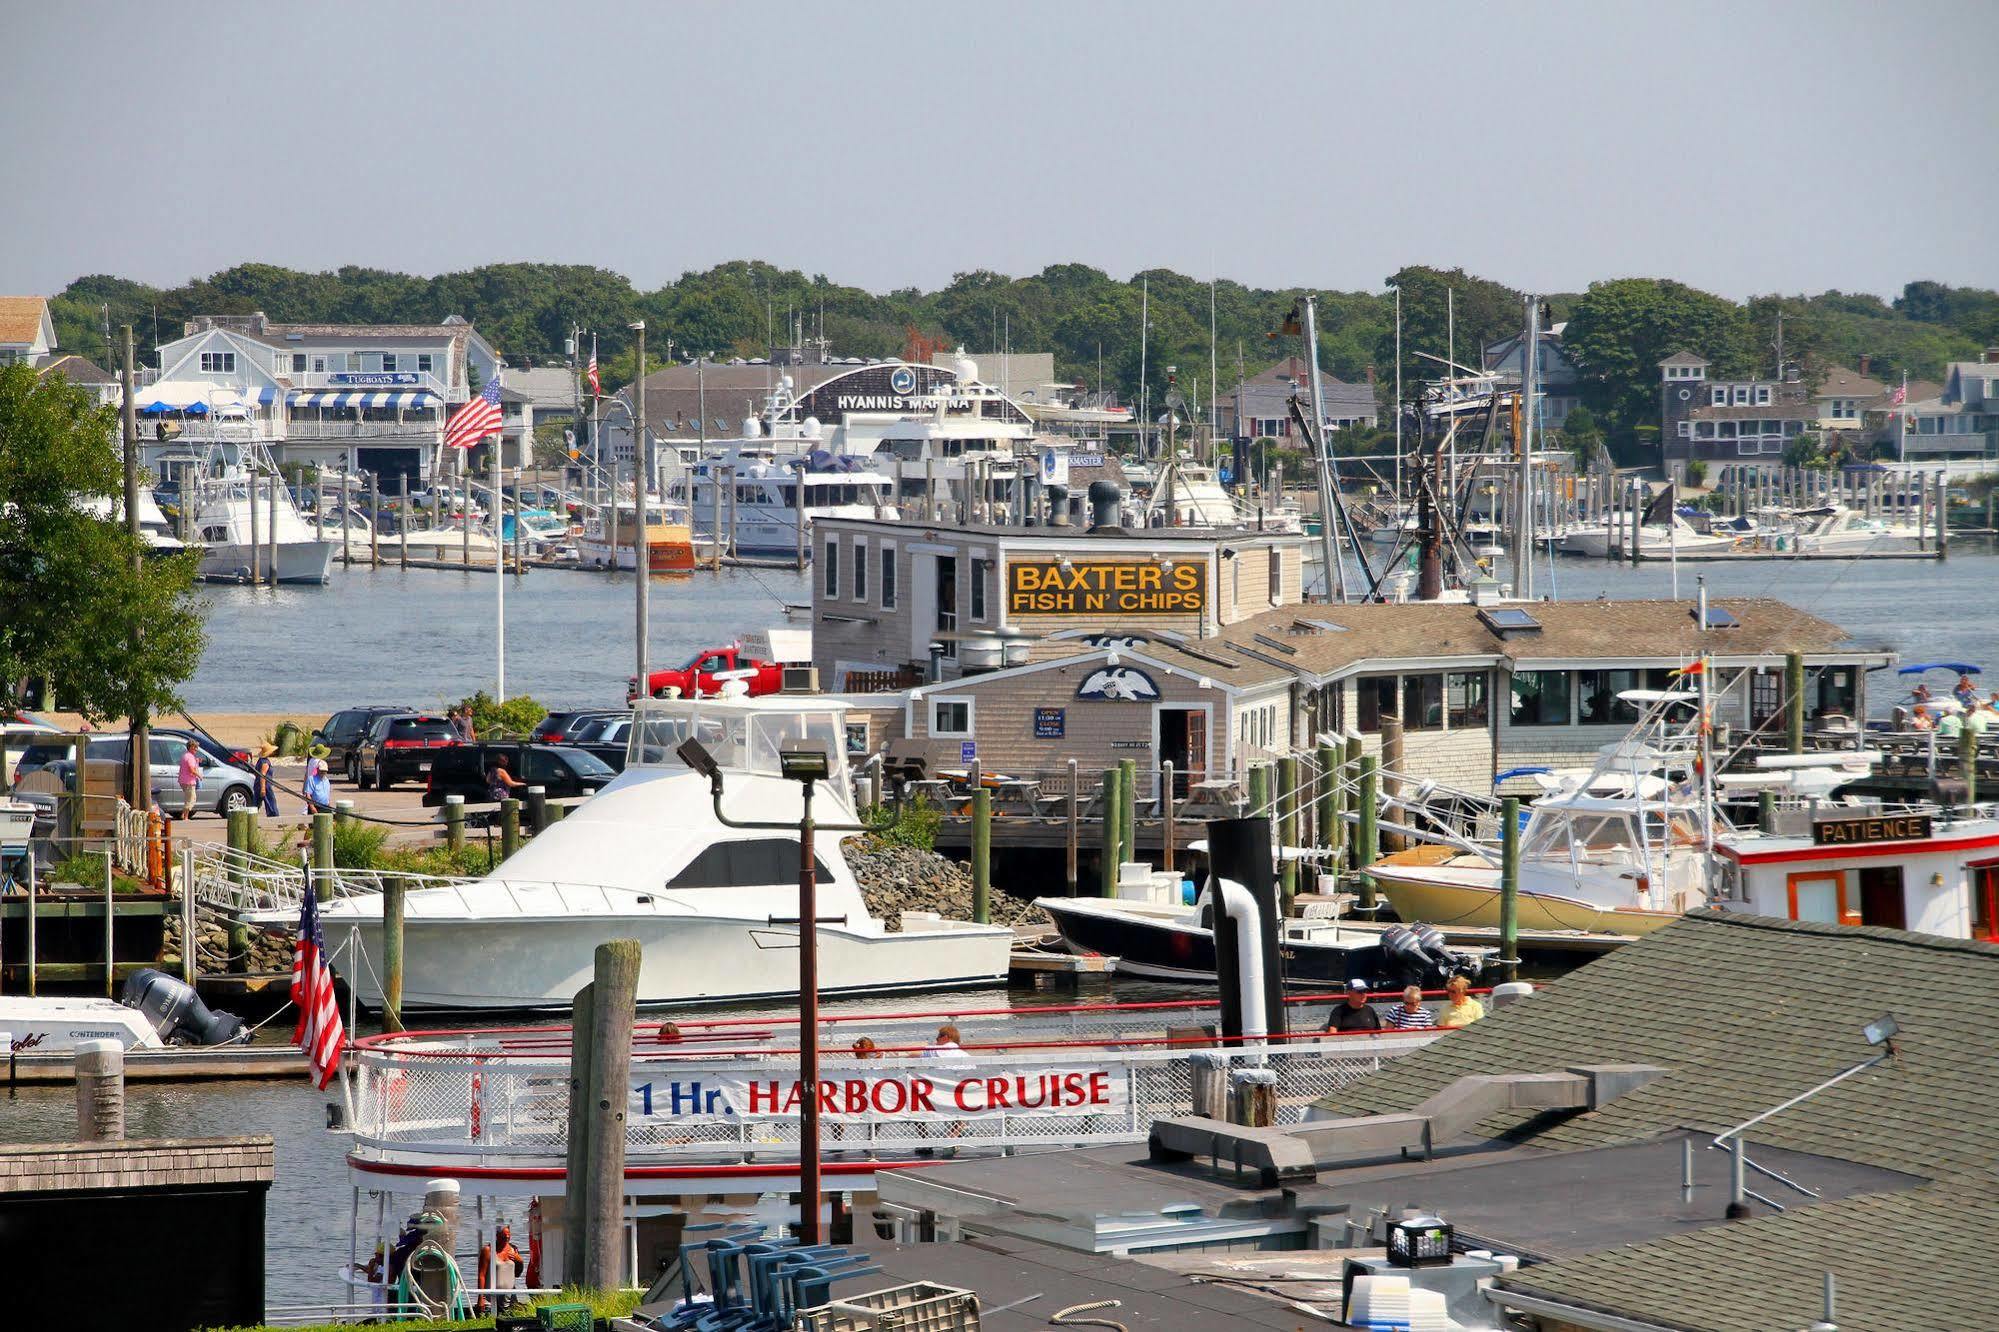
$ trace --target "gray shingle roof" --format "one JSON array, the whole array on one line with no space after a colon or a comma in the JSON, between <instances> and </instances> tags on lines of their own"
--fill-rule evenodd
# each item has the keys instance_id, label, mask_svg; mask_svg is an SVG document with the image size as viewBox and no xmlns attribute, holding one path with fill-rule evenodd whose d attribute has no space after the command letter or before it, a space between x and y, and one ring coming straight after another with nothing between
<instances>
[{"instance_id":1,"label":"gray shingle roof","mask_svg":"<svg viewBox=\"0 0 1999 1332\"><path fill-rule=\"evenodd\" d=\"M1896 1061L1847 1080L1756 1127L1756 1142L1862 1162L1939 1181L1922 1189L1793 1209L1787 1216L1725 1226L1525 1269L1504 1283L1512 1288L1678 1327L1735 1331L1803 1327L1814 1315L1821 1271L1844 1272L1841 1326L1911 1332L1993 1325L1989 1238L1999 1217L1999 1123L1991 1101L1999 1038L1984 1017L1999 1010L1999 946L1877 928L1844 927L1701 912L1617 951L1455 1035L1401 1059L1321 1103L1348 1115L1406 1110L1463 1074L1542 1071L1581 1063L1626 1062L1665 1064L1670 1073L1597 1110L1542 1124L1516 1113L1489 1119L1479 1130L1561 1149L1643 1140L1684 1126L1713 1133L1766 1110L1867 1056L1860 1026L1891 1009L1903 1027Z\"/></svg>"}]
</instances>

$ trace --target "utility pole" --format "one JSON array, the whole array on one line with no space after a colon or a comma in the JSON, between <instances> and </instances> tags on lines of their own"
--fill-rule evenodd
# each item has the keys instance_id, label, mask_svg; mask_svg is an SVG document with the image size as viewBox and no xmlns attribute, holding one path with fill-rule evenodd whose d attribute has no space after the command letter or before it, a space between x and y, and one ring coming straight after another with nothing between
<instances>
[{"instance_id":1,"label":"utility pole","mask_svg":"<svg viewBox=\"0 0 1999 1332\"><path fill-rule=\"evenodd\" d=\"M646 325L642 320L629 325L637 335L637 361L634 385L635 409L635 457L634 462L635 530L633 535L636 619L636 659L635 698L650 697L648 651L649 625L648 587L650 570L649 521L647 501L650 468L648 455L645 395Z\"/></svg>"},{"instance_id":2,"label":"utility pole","mask_svg":"<svg viewBox=\"0 0 1999 1332\"><path fill-rule=\"evenodd\" d=\"M135 360L132 326L122 326L121 408L124 484L123 502L125 527L130 540L133 573L138 574L143 555L138 507L139 483L139 447L136 417ZM130 719L131 742L127 762L127 800L135 810L150 811L149 717L142 703ZM134 631L132 647L136 656L138 631ZM183 505L191 503L191 496L183 496Z\"/></svg>"}]
</instances>

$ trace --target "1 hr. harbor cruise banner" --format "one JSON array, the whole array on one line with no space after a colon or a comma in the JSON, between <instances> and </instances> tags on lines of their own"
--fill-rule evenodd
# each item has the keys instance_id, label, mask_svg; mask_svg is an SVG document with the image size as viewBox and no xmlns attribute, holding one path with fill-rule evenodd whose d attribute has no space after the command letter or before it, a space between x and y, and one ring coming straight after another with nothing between
<instances>
[{"instance_id":1,"label":"1 hr. harbor cruise banner","mask_svg":"<svg viewBox=\"0 0 1999 1332\"><path fill-rule=\"evenodd\" d=\"M1062 1066L1017 1067L998 1072L945 1067L868 1070L846 1067L819 1080L819 1109L823 1118L863 1120L895 1119L951 1121L1018 1115L1079 1116L1122 1113L1129 1104L1128 1077L1124 1070ZM632 1081L630 1113L650 1119L679 1121L795 1116L805 1091L802 1081L779 1070L745 1073L707 1070L684 1066L666 1074L635 1070Z\"/></svg>"}]
</instances>

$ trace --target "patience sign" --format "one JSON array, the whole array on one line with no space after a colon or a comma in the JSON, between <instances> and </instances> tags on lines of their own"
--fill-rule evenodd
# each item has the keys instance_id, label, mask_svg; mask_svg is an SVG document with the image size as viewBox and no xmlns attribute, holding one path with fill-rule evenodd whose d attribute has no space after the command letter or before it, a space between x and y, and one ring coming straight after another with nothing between
<instances>
[{"instance_id":1,"label":"patience sign","mask_svg":"<svg viewBox=\"0 0 1999 1332\"><path fill-rule=\"evenodd\" d=\"M1206 564L1194 561L1171 563L1166 567L1150 560L1072 561L1067 567L1059 562L1011 562L1008 566L1008 610L1010 615L1130 615L1199 613L1205 610L1207 598Z\"/></svg>"},{"instance_id":2,"label":"patience sign","mask_svg":"<svg viewBox=\"0 0 1999 1332\"><path fill-rule=\"evenodd\" d=\"M827 1118L960 1120L1003 1115L1090 1115L1122 1112L1128 1104L1128 1084L1123 1070L1047 1067L1025 1069L1014 1067L1000 1073L976 1073L968 1069L858 1071L846 1068L819 1081L819 1113ZM805 1084L776 1070L766 1073L711 1072L689 1067L666 1077L635 1078L631 1094L639 1115L672 1120L785 1117L798 1114Z\"/></svg>"}]
</instances>

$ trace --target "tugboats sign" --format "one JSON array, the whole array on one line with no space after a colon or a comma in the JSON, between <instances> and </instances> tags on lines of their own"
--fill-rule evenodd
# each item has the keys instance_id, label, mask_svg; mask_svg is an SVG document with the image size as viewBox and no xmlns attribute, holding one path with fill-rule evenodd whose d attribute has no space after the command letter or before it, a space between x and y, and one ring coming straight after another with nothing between
<instances>
[{"instance_id":1,"label":"tugboats sign","mask_svg":"<svg viewBox=\"0 0 1999 1332\"><path fill-rule=\"evenodd\" d=\"M967 1068L936 1072L843 1070L819 1081L819 1107L822 1117L853 1120L885 1119L954 1121L999 1116L1080 1116L1122 1113L1129 1106L1129 1081L1125 1070L1064 1066L1013 1067L987 1074ZM804 1093L804 1083L781 1072L714 1072L686 1068L670 1078L634 1076L630 1110L648 1119L678 1121L796 1116Z\"/></svg>"}]
</instances>

